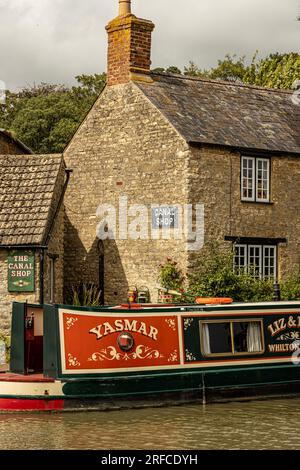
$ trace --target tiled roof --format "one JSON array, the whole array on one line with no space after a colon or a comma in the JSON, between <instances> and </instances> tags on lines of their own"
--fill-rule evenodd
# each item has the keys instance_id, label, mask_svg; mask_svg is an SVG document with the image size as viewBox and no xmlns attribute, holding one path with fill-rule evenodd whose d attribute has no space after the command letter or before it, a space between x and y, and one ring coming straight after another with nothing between
<instances>
[{"instance_id":1,"label":"tiled roof","mask_svg":"<svg viewBox=\"0 0 300 470\"><path fill-rule=\"evenodd\" d=\"M153 73L152 77L155 83L136 82L137 85L154 105L160 110L187 142L192 143L216 144L240 148L284 152L300 154L300 105L293 104L292 96L293 92L282 90L275 90L227 82L216 81L172 75Z\"/></svg>"},{"instance_id":2,"label":"tiled roof","mask_svg":"<svg viewBox=\"0 0 300 470\"><path fill-rule=\"evenodd\" d=\"M53 204L56 204L57 198L57 194L55 194L59 174L64 164L61 155L0 155L0 245L42 245L54 211Z\"/></svg>"}]
</instances>

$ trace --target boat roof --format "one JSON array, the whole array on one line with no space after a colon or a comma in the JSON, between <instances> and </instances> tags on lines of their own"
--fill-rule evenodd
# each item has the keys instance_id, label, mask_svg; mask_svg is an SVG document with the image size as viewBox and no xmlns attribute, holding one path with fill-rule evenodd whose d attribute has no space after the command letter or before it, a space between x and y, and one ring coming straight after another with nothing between
<instances>
[{"instance_id":1,"label":"boat roof","mask_svg":"<svg viewBox=\"0 0 300 470\"><path fill-rule=\"evenodd\" d=\"M199 305L195 304L142 304L137 306L131 307L127 304L113 306L97 307L84 307L61 305L55 305L56 308L60 310L66 309L67 310L98 313L108 313L112 314L119 313L133 314L137 315L143 312L154 313L171 313L197 312L201 313L210 312L215 314L227 312L232 312L252 311L256 313L260 312L280 309L283 313L287 313L292 309L300 309L300 299L296 301L252 302L254 303L234 302L230 304Z\"/></svg>"}]
</instances>

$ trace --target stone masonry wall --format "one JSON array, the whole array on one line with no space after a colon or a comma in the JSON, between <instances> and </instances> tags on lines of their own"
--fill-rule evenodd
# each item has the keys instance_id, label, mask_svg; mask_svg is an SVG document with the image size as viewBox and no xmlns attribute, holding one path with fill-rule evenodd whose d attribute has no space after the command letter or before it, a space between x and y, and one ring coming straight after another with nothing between
<instances>
[{"instance_id":1,"label":"stone masonry wall","mask_svg":"<svg viewBox=\"0 0 300 470\"><path fill-rule=\"evenodd\" d=\"M64 260L64 208L63 204L58 214L53 228L48 246L48 249L45 253L44 278L44 303L50 303L50 259L49 255L57 257L54 262L54 296L53 303L63 303L63 288L64 280L63 282Z\"/></svg>"},{"instance_id":2,"label":"stone masonry wall","mask_svg":"<svg viewBox=\"0 0 300 470\"><path fill-rule=\"evenodd\" d=\"M7 261L8 251L6 250L0 249L0 306L1 304L0 313L0 331L6 334L10 334L11 321L12 307L12 302L21 302L38 303L40 294L39 289L39 256L36 252L35 261L35 281L36 291L33 293L8 293L8 268Z\"/></svg>"},{"instance_id":3,"label":"stone masonry wall","mask_svg":"<svg viewBox=\"0 0 300 470\"><path fill-rule=\"evenodd\" d=\"M7 136L1 135L1 132L0 134L0 155L12 154L13 155L26 153L24 149L24 148L21 147L12 139Z\"/></svg>"},{"instance_id":4,"label":"stone masonry wall","mask_svg":"<svg viewBox=\"0 0 300 470\"><path fill-rule=\"evenodd\" d=\"M194 203L205 203L205 242L216 240L223 242L225 236L255 237L268 238L287 238L287 244L279 244L278 258L279 278L298 269L300 253L300 201L299 197L300 179L300 158L283 156L272 156L271 161L271 203L262 203L242 202L240 192L240 161L241 155L237 152L215 147L204 146L200 148L193 148L189 168L189 188L190 200ZM197 253L189 253L189 266L193 266Z\"/></svg>"},{"instance_id":5,"label":"stone masonry wall","mask_svg":"<svg viewBox=\"0 0 300 470\"><path fill-rule=\"evenodd\" d=\"M128 206L135 204L144 204L150 209L150 204L187 204L187 168L189 149L187 145L167 121L145 97L133 83L106 88L71 142L64 155L67 166L74 170L65 198L66 214L65 239L65 290L81 281L99 283L99 265L98 240L96 236L96 228L100 221L96 214L98 206L103 203L110 204L118 209L120 196L128 196ZM145 285L150 288L153 302L157 300L157 278L160 264L169 256L175 259L185 271L187 258L184 240L104 240L105 262L105 303L115 303L127 301L127 288L132 285L140 286ZM151 230L151 214L149 210L149 220L140 222L142 227ZM129 223L134 219L130 216Z\"/></svg>"}]
</instances>

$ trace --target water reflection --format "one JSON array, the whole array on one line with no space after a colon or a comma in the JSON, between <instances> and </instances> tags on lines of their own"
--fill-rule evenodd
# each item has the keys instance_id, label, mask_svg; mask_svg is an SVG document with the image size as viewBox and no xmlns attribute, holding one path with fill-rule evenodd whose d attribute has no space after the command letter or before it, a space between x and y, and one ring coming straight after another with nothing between
<instances>
[{"instance_id":1,"label":"water reflection","mask_svg":"<svg viewBox=\"0 0 300 470\"><path fill-rule=\"evenodd\" d=\"M247 402L191 406L105 412L51 414L0 414L0 450L28 449L37 450L57 450L66 449L70 450L149 449L203 450L220 449L299 449L300 415L300 399Z\"/></svg>"}]
</instances>

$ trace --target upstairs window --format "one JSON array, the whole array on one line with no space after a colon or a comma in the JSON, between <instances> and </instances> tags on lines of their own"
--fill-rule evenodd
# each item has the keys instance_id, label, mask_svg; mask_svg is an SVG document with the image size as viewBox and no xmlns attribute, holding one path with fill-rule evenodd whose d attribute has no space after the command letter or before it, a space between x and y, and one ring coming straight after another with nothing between
<instances>
[{"instance_id":1,"label":"upstairs window","mask_svg":"<svg viewBox=\"0 0 300 470\"><path fill-rule=\"evenodd\" d=\"M265 158L243 156L241 160L241 200L251 202L270 202L270 160Z\"/></svg>"},{"instance_id":2,"label":"upstairs window","mask_svg":"<svg viewBox=\"0 0 300 470\"><path fill-rule=\"evenodd\" d=\"M251 320L216 321L200 322L201 334L201 348L204 356L221 356L238 355L261 354L264 352L264 346L262 321L259 319L255 319Z\"/></svg>"}]
</instances>

